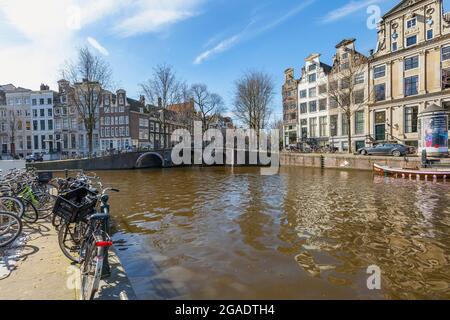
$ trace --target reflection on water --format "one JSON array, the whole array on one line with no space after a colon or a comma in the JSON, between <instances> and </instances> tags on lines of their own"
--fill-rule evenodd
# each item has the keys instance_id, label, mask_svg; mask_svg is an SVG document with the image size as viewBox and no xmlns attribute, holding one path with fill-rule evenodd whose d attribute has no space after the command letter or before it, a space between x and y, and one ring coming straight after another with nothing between
<instances>
[{"instance_id":1,"label":"reflection on water","mask_svg":"<svg viewBox=\"0 0 450 320\"><path fill-rule=\"evenodd\" d=\"M294 168L283 168L278 176L260 176L257 168L241 168L232 170L227 168L181 169L108 172L98 172L105 182L121 189L121 193L113 195L111 202L117 231L115 235L116 245L138 296L142 298L196 299L323 298L411 299L418 298L450 298L450 207L450 184L415 182L374 177L370 172L356 172ZM367 266L377 264L382 270L382 290L367 290Z\"/></svg>"}]
</instances>

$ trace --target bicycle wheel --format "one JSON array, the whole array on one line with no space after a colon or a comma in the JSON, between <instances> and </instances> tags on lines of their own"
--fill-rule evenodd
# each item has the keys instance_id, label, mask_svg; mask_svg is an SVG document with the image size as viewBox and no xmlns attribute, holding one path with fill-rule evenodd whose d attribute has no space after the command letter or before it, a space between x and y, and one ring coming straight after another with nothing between
<instances>
[{"instance_id":1,"label":"bicycle wheel","mask_svg":"<svg viewBox=\"0 0 450 320\"><path fill-rule=\"evenodd\" d=\"M14 214L6 212L0 212L0 247L6 246L15 241L20 234L22 230L22 223L19 217Z\"/></svg>"},{"instance_id":2,"label":"bicycle wheel","mask_svg":"<svg viewBox=\"0 0 450 320\"><path fill-rule=\"evenodd\" d=\"M4 211L5 212L9 212L14 214L21 218L23 217L25 211L25 207L23 203L17 198L12 197L8 196L2 196L4 197L0 197L0 210Z\"/></svg>"},{"instance_id":3,"label":"bicycle wheel","mask_svg":"<svg viewBox=\"0 0 450 320\"><path fill-rule=\"evenodd\" d=\"M22 203L23 202L25 207L25 211L23 215L23 220L26 222L30 223L34 223L38 220L39 216L38 215L38 211L31 201L26 199L22 199Z\"/></svg>"},{"instance_id":4,"label":"bicycle wheel","mask_svg":"<svg viewBox=\"0 0 450 320\"><path fill-rule=\"evenodd\" d=\"M64 255L69 259L74 262L78 263L80 260L80 253L81 243L84 237L87 226L84 222L80 222L78 223L62 223L58 230L58 242L61 249Z\"/></svg>"},{"instance_id":5,"label":"bicycle wheel","mask_svg":"<svg viewBox=\"0 0 450 320\"><path fill-rule=\"evenodd\" d=\"M92 236L89 242L90 243L86 243L86 250L84 258L80 267L81 271L81 294L83 300L92 300L94 297L98 289L102 271L103 261L104 259L103 248L96 246L95 241Z\"/></svg>"},{"instance_id":6,"label":"bicycle wheel","mask_svg":"<svg viewBox=\"0 0 450 320\"><path fill-rule=\"evenodd\" d=\"M49 194L43 194L38 196L37 197L37 202L35 206L38 212L38 219L44 219L50 216L52 213L53 208L57 197L53 195Z\"/></svg>"}]
</instances>

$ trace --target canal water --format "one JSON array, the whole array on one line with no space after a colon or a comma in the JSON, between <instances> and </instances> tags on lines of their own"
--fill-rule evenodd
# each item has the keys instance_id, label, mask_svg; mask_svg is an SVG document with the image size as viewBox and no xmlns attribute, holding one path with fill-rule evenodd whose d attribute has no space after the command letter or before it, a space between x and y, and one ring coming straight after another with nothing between
<instances>
[{"instance_id":1,"label":"canal water","mask_svg":"<svg viewBox=\"0 0 450 320\"><path fill-rule=\"evenodd\" d=\"M179 168L160 170L98 172L105 184L121 188L121 193L111 195L116 246L138 296L144 299L351 299L450 299L450 183L416 182L375 177L369 172L327 170L300 168L282 168L278 176L261 176L257 168ZM369 290L367 267L377 265L381 271L381 290Z\"/></svg>"}]
</instances>

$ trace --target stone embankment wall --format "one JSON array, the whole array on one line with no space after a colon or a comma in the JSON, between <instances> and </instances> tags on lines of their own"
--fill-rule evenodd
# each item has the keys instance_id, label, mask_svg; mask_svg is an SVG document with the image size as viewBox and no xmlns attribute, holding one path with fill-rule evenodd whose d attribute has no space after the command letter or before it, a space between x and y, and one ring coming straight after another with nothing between
<instances>
[{"instance_id":1,"label":"stone embankment wall","mask_svg":"<svg viewBox=\"0 0 450 320\"><path fill-rule=\"evenodd\" d=\"M420 157L408 157L406 162L404 157L367 156L344 154L308 154L284 152L280 154L280 164L283 166L291 166L310 167L323 168L346 169L371 170L374 163L396 167L406 167L411 168L420 166L421 162Z\"/></svg>"}]
</instances>

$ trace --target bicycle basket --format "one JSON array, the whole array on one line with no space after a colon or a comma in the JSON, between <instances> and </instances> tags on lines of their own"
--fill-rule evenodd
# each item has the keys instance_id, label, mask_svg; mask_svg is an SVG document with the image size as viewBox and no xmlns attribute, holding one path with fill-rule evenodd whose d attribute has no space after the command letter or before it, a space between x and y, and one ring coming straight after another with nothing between
<instances>
[{"instance_id":1,"label":"bicycle basket","mask_svg":"<svg viewBox=\"0 0 450 320\"><path fill-rule=\"evenodd\" d=\"M41 183L47 184L49 182L53 179L53 173L51 172L39 172L38 175L38 181Z\"/></svg>"},{"instance_id":2,"label":"bicycle basket","mask_svg":"<svg viewBox=\"0 0 450 320\"><path fill-rule=\"evenodd\" d=\"M61 194L57 199L54 206L53 210L53 214L59 217L68 223L72 223L81 221L94 212L97 201L96 194L88 189L83 187Z\"/></svg>"}]
</instances>

